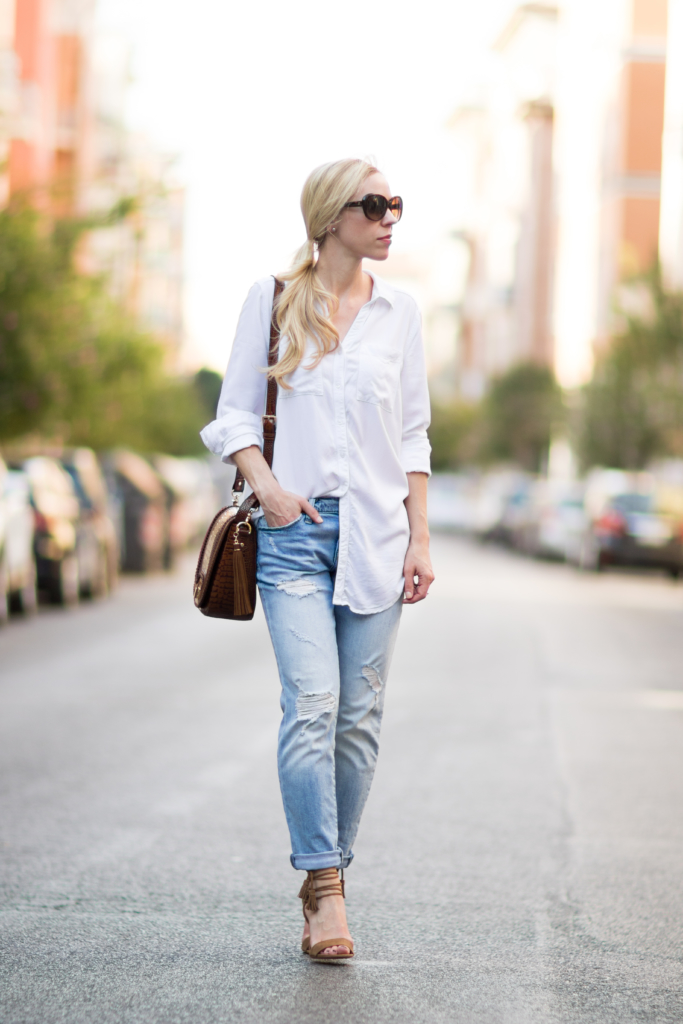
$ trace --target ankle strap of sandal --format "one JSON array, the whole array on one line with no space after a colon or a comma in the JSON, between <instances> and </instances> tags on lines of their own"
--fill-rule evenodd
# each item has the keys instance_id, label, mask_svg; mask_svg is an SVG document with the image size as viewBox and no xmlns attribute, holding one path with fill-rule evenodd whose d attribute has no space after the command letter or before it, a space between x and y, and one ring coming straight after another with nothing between
<instances>
[{"instance_id":1,"label":"ankle strap of sandal","mask_svg":"<svg viewBox=\"0 0 683 1024\"><path fill-rule=\"evenodd\" d=\"M341 871L341 879L336 868L328 868L308 872L298 896L303 900L303 910L309 909L314 914L318 909L318 900L330 895L340 895L345 899L345 889L343 867Z\"/></svg>"}]
</instances>

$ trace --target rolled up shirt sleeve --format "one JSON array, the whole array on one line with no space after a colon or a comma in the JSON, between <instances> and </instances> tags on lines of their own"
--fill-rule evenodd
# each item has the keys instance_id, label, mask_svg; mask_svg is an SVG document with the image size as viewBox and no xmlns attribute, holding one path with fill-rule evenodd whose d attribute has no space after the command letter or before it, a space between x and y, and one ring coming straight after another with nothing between
<instances>
[{"instance_id":1,"label":"rolled up shirt sleeve","mask_svg":"<svg viewBox=\"0 0 683 1024\"><path fill-rule=\"evenodd\" d=\"M233 453L252 445L263 447L262 416L264 412L267 382L263 368L267 365L270 324L275 279L269 278L255 283L250 290L241 311L231 353L218 404L216 419L199 432L205 446L229 465L234 465Z\"/></svg>"},{"instance_id":2,"label":"rolled up shirt sleeve","mask_svg":"<svg viewBox=\"0 0 683 1024\"><path fill-rule=\"evenodd\" d=\"M431 476L430 459L431 448L427 433L431 417L426 368L419 310L415 306L414 315L406 345L401 376L402 408L402 428L401 461L404 472L421 472Z\"/></svg>"}]
</instances>

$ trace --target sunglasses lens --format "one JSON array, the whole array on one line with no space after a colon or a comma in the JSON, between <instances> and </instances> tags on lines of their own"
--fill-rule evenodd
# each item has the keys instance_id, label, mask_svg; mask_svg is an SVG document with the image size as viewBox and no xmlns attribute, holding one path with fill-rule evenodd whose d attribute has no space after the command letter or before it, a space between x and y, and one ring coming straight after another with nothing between
<instances>
[{"instance_id":1,"label":"sunglasses lens","mask_svg":"<svg viewBox=\"0 0 683 1024\"><path fill-rule=\"evenodd\" d=\"M363 204L363 210L367 218L373 221L380 221L385 215L387 208L387 201L384 196L373 194L364 197Z\"/></svg>"},{"instance_id":2,"label":"sunglasses lens","mask_svg":"<svg viewBox=\"0 0 683 1024\"><path fill-rule=\"evenodd\" d=\"M401 218L403 210L403 202L401 197L394 197L388 202L388 207L396 218L398 222Z\"/></svg>"}]
</instances>

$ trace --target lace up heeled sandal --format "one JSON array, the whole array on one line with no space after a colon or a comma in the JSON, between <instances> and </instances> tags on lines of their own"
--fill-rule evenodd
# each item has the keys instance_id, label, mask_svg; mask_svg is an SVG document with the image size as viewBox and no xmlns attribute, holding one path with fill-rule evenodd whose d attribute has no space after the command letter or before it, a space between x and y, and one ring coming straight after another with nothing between
<instances>
[{"instance_id":1,"label":"lace up heeled sandal","mask_svg":"<svg viewBox=\"0 0 683 1024\"><path fill-rule=\"evenodd\" d=\"M302 907L304 919L308 921L306 910L315 913L318 909L318 901L328 896L337 895L345 896L345 889L342 868L341 879L336 868L327 868L308 872L298 896L302 899ZM302 940L302 952L306 953L313 959L321 961L348 959L354 956L353 941L349 938L328 938L311 946L309 937ZM334 946L343 946L349 949L348 953L321 955L324 949Z\"/></svg>"}]
</instances>

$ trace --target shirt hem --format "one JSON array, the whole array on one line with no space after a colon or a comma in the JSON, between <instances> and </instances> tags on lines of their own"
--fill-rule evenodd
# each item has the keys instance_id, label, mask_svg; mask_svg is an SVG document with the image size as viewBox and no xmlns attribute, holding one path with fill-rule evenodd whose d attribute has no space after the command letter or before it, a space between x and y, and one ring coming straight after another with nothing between
<instances>
[{"instance_id":1,"label":"shirt hem","mask_svg":"<svg viewBox=\"0 0 683 1024\"><path fill-rule=\"evenodd\" d=\"M365 609L359 609L354 607L348 602L333 599L332 604L339 607L348 607L354 614L365 615L378 614L394 606L402 596L402 592L401 594L395 595L391 601L387 604L377 608Z\"/></svg>"}]
</instances>

